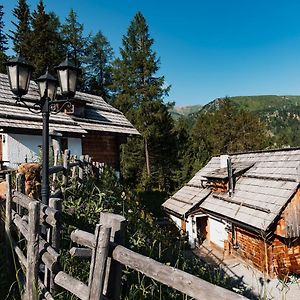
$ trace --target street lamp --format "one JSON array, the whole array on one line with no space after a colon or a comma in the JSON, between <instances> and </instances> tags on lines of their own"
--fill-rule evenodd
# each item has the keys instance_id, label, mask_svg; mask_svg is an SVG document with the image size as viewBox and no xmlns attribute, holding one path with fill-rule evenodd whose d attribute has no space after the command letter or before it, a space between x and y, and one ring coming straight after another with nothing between
<instances>
[{"instance_id":1,"label":"street lamp","mask_svg":"<svg viewBox=\"0 0 300 300\"><path fill-rule=\"evenodd\" d=\"M19 98L23 97L22 96L27 94L29 86L30 79L32 71L32 66L27 63L19 54L17 57L12 58L6 63L7 67L8 75L9 79L10 87L13 93Z\"/></svg>"},{"instance_id":2,"label":"street lamp","mask_svg":"<svg viewBox=\"0 0 300 300\"><path fill-rule=\"evenodd\" d=\"M79 69L72 64L69 60L67 55L66 60L56 67L55 68L57 71L60 86L61 90L61 94L66 98L69 99L75 96L76 90L77 80Z\"/></svg>"},{"instance_id":3,"label":"street lamp","mask_svg":"<svg viewBox=\"0 0 300 300\"><path fill-rule=\"evenodd\" d=\"M45 74L39 77L36 81L38 85L40 97L39 101L21 98L28 93L29 83L33 67L27 63L22 57L18 56L16 58L12 58L6 63L11 91L15 94L16 104L24 106L32 112L37 114L42 113L43 124L42 129L42 182L41 189L42 203L48 206L49 202L50 187L49 186L49 116L51 112L55 114L61 111L67 106L71 105L70 99L74 97L76 92L76 86L79 69L72 65L68 60L68 58L57 67L55 68L58 74L60 85L62 95L64 99L56 100L57 81L47 70ZM33 105L29 105L28 103L33 103Z\"/></svg>"}]
</instances>

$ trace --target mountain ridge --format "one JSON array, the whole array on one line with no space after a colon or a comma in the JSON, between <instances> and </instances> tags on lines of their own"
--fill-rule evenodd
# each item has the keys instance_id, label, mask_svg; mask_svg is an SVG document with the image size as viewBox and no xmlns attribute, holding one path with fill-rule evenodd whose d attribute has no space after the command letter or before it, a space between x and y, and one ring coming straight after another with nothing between
<instances>
[{"instance_id":1,"label":"mountain ridge","mask_svg":"<svg viewBox=\"0 0 300 300\"><path fill-rule=\"evenodd\" d=\"M242 96L226 97L238 109L242 109L247 110L257 115L262 120L265 122L271 134L274 138L274 144L295 147L300 146L300 96L296 95L258 95L254 96ZM221 100L226 98L218 98L213 100L201 107L201 105L189 106L188 110L184 110L184 107L181 107L181 111L190 112L185 115L178 112L178 110L174 110L178 115L174 118L186 117L192 125L197 118L197 117L203 113L216 111L218 108ZM172 116L174 116L171 111Z\"/></svg>"}]
</instances>

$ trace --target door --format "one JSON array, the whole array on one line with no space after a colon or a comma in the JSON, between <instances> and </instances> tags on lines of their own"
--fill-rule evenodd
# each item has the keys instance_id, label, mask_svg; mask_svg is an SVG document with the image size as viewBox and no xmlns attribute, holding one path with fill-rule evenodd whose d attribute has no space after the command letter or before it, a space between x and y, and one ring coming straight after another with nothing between
<instances>
[{"instance_id":1,"label":"door","mask_svg":"<svg viewBox=\"0 0 300 300\"><path fill-rule=\"evenodd\" d=\"M202 216L204 217L197 217L196 219L197 237L198 244L201 245L207 238L208 230L207 232L208 218L207 216Z\"/></svg>"}]
</instances>

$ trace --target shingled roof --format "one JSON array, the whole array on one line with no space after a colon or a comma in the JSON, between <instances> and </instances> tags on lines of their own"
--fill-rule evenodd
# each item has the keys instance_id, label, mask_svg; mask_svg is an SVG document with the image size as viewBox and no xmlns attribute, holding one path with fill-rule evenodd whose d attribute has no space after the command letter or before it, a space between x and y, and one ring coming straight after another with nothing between
<instances>
[{"instance_id":1,"label":"shingled roof","mask_svg":"<svg viewBox=\"0 0 300 300\"><path fill-rule=\"evenodd\" d=\"M220 217L248 225L258 230L262 230L267 231L282 211L288 202L295 193L299 185L300 173L300 149L280 149L282 150L265 151L237 154L230 155L233 166L233 171L235 171L234 164L239 172L243 172L237 179L234 192L231 197L226 193L219 193L213 192L205 184L208 180L212 180L213 175L216 180L225 179L226 177L224 170L220 169L220 157L213 157L207 165L202 169L181 189L172 197L165 202L163 206L168 212L184 217L196 210L200 210L209 214L219 215ZM185 203L184 208L181 203Z\"/></svg>"},{"instance_id":2,"label":"shingled roof","mask_svg":"<svg viewBox=\"0 0 300 300\"><path fill-rule=\"evenodd\" d=\"M85 118L80 118L70 114L58 113L57 115L51 114L50 119L50 132L55 130L57 132L68 134L84 134L90 131L103 132L130 135L139 135L138 131L132 125L121 112L104 101L102 97L80 92L77 92L74 99L85 103ZM0 128L8 128L18 130L18 129L35 130L42 130L42 119L40 114L37 115L28 111L25 107L16 106L12 93L10 89L7 75L0 74ZM39 100L38 86L31 80L28 94L23 99Z\"/></svg>"}]
</instances>

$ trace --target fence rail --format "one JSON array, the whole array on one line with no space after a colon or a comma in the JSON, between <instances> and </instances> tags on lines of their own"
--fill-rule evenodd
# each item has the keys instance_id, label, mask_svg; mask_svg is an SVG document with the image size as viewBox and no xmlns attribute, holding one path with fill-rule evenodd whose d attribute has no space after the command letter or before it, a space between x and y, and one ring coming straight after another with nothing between
<instances>
[{"instance_id":1,"label":"fence rail","mask_svg":"<svg viewBox=\"0 0 300 300\"><path fill-rule=\"evenodd\" d=\"M45 300L53 300L55 291L57 287L67 290L72 293L80 299L88 300L107 299L115 300L121 297L121 287L122 267L126 266L175 289L195 299L209 300L214 299L245 299L244 297L222 288L175 268L165 265L150 258L134 252L124 246L126 226L126 221L124 217L109 213L101 213L99 222L96 226L94 234L77 229L72 232L70 238L77 245L69 250L70 256L90 259L90 270L88 284L84 283L61 270L59 262L60 258L60 241L62 202L60 189L53 189L48 207L36 200L24 195L25 188L24 176L17 176L17 190L12 190L12 183L11 174L6 174L7 189L6 196L6 207L5 228L7 243L7 254L12 247L24 273L25 291L23 299L30 300L38 299L40 293ZM58 173L62 172L63 187L66 187L70 176L83 180L85 172L92 172L93 165L88 157L71 160L69 151L65 151L62 165L49 168L54 180ZM11 263L8 259L8 267L12 269ZM95 164L96 168L101 169L101 165ZM41 229L45 227L46 231L41 234ZM12 234L15 228L16 233Z\"/></svg>"},{"instance_id":2,"label":"fence rail","mask_svg":"<svg viewBox=\"0 0 300 300\"><path fill-rule=\"evenodd\" d=\"M109 246L112 259L117 262L123 265L142 273L147 276L153 279L171 287L187 295L196 299L208 300L221 298L222 299L246 299L246 298L223 288L219 287L197 277L185 272L158 262L150 258L137 253L123 246L111 242ZM95 248L96 243L94 235L81 230L76 230L71 233L72 241L88 248L83 248L73 247L70 251L71 256L76 257L89 257L93 254L91 249Z\"/></svg>"}]
</instances>

